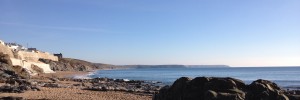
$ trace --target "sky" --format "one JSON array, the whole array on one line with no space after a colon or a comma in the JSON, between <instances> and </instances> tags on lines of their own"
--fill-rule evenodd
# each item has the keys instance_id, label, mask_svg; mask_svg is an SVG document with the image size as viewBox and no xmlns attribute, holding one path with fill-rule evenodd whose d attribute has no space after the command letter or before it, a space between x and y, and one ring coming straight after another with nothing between
<instances>
[{"instance_id":1,"label":"sky","mask_svg":"<svg viewBox=\"0 0 300 100\"><path fill-rule=\"evenodd\" d=\"M53 53L63 53L64 57L76 58L98 63L104 63L120 65L135 64L148 64L152 65L167 64L202 65L212 65L217 64L228 65L236 67L269 66L300 66L300 0L87 0L0 0L0 39L6 42L16 42L25 46L37 48L42 51L47 51Z\"/></svg>"}]
</instances>

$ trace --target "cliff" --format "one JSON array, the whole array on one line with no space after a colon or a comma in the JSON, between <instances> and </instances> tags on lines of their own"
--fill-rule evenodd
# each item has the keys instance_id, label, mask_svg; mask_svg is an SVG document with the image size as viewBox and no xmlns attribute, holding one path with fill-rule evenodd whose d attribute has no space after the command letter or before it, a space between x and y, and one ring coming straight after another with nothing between
<instances>
[{"instance_id":1,"label":"cliff","mask_svg":"<svg viewBox=\"0 0 300 100\"><path fill-rule=\"evenodd\" d=\"M9 57L14 58L14 55L12 51L10 50L12 49L10 49L4 45L2 44L0 44L0 52L4 53L2 54L7 54Z\"/></svg>"},{"instance_id":2,"label":"cliff","mask_svg":"<svg viewBox=\"0 0 300 100\"><path fill-rule=\"evenodd\" d=\"M23 78L30 78L30 75L28 71L26 71L26 69L21 66L13 66L11 59L10 61L10 56L7 54L3 54L1 51L0 53L0 78L1 78L0 80L7 80L4 78L9 78L11 76L15 76L17 75Z\"/></svg>"},{"instance_id":3,"label":"cliff","mask_svg":"<svg viewBox=\"0 0 300 100\"><path fill-rule=\"evenodd\" d=\"M45 52L35 51L31 51L20 49L9 48L9 46L4 44L4 42L0 40L1 44L0 45L0 52L3 57L5 57L5 59L9 61L9 65L13 67L14 66L18 66L25 69L23 70L26 71L31 75L35 75L39 73L53 73L53 70L50 69L50 65L48 64L43 63L39 61L38 62L39 58L48 59L55 60L53 61L58 61L58 58L55 56L51 54ZM37 68L39 71L36 71ZM40 68L41 70L39 70Z\"/></svg>"},{"instance_id":4,"label":"cliff","mask_svg":"<svg viewBox=\"0 0 300 100\"><path fill-rule=\"evenodd\" d=\"M57 61L53 61L48 59L40 59L38 60L44 63L49 64L51 69L54 71L88 71L98 69L103 69L115 67L114 65L104 64L96 64L86 61L77 59L67 58L62 58Z\"/></svg>"},{"instance_id":5,"label":"cliff","mask_svg":"<svg viewBox=\"0 0 300 100\"><path fill-rule=\"evenodd\" d=\"M58 57L55 56L51 54L44 52L37 51L37 52L20 51L19 51L17 53L19 59L22 59L27 61L38 62L40 58L47 59L55 61L58 61Z\"/></svg>"}]
</instances>

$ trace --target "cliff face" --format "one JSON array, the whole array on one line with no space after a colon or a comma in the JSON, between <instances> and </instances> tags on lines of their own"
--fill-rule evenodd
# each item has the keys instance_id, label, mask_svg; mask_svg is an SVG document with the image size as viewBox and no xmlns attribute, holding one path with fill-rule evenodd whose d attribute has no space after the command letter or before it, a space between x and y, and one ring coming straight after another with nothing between
<instances>
[{"instance_id":1,"label":"cliff face","mask_svg":"<svg viewBox=\"0 0 300 100\"><path fill-rule=\"evenodd\" d=\"M1 42L0 47L0 52L3 57L5 57L6 62L8 62L10 66L18 66L25 69L23 70L26 71L32 75L34 75L38 73L49 73L53 73L53 70L51 70L49 64L47 64L37 61L40 59L38 58L49 59L56 61L58 61L58 58L55 56L51 54L43 52L38 51L34 52L31 52L19 50L14 51L10 48L8 46L4 45L4 42L0 41ZM38 68L43 69L42 72L40 71L42 70L37 71L34 69L40 69ZM34 66L36 67L31 67Z\"/></svg>"},{"instance_id":2,"label":"cliff face","mask_svg":"<svg viewBox=\"0 0 300 100\"><path fill-rule=\"evenodd\" d=\"M39 59L41 60L38 60L42 62L50 65L51 70L56 71L87 71L101 69L111 69L124 68L126 67L113 65L107 64L97 63L93 63L86 61L77 59L67 58L62 58L60 59L58 60L60 61L54 61L47 59Z\"/></svg>"},{"instance_id":3,"label":"cliff face","mask_svg":"<svg viewBox=\"0 0 300 100\"><path fill-rule=\"evenodd\" d=\"M13 52L10 50L12 49L10 49L4 45L2 44L0 44L0 52L4 53L2 54L6 54L10 57L13 58L14 56Z\"/></svg>"},{"instance_id":4,"label":"cliff face","mask_svg":"<svg viewBox=\"0 0 300 100\"><path fill-rule=\"evenodd\" d=\"M14 74L18 75L23 78L30 78L30 75L26 69L20 66L13 66L9 56L8 54L3 54L1 51L0 53L0 76L1 76L0 78L5 78L9 77L10 75L14 75ZM2 80L4 79L0 79Z\"/></svg>"},{"instance_id":5,"label":"cliff face","mask_svg":"<svg viewBox=\"0 0 300 100\"><path fill-rule=\"evenodd\" d=\"M50 68L54 71L86 71L91 70L98 69L98 67L92 63L85 61L76 59L68 58L61 58L63 59L59 59L59 61L54 61L47 59L40 59L39 61L43 62L50 65Z\"/></svg>"},{"instance_id":6,"label":"cliff face","mask_svg":"<svg viewBox=\"0 0 300 100\"><path fill-rule=\"evenodd\" d=\"M27 61L38 62L38 61L40 58L53 60L54 61L58 61L58 57L55 56L51 54L43 52L37 51L39 52L32 52L22 51L18 51L17 54L19 58Z\"/></svg>"}]
</instances>

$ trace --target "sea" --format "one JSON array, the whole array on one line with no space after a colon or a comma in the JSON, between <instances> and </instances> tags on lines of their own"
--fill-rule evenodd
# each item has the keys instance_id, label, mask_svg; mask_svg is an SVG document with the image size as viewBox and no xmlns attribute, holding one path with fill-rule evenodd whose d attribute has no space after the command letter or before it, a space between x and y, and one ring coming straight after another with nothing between
<instances>
[{"instance_id":1,"label":"sea","mask_svg":"<svg viewBox=\"0 0 300 100\"><path fill-rule=\"evenodd\" d=\"M187 67L179 68L173 68L167 67L169 68L135 68L123 69L103 70L99 70L92 73L87 76L91 78L104 77L116 79L140 80L142 80L152 82L162 82L163 84L170 85L177 79L181 77L189 77L193 78L198 77L229 77L236 78L242 80L247 84L251 84L251 82L260 79L270 80L270 81L274 82L280 86L280 87L288 89L294 89L299 90L300 88L300 67L231 67L209 68L185 68Z\"/></svg>"}]
</instances>

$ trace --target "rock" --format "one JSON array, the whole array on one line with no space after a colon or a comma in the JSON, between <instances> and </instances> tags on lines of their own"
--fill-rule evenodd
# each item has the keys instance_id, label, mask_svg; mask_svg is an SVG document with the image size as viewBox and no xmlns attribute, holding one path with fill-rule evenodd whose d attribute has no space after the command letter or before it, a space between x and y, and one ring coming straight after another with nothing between
<instances>
[{"instance_id":1,"label":"rock","mask_svg":"<svg viewBox=\"0 0 300 100\"><path fill-rule=\"evenodd\" d=\"M23 85L17 86L13 86L5 85L0 87L0 92L9 93L23 93L24 91L31 90L31 87L29 86Z\"/></svg>"},{"instance_id":2,"label":"rock","mask_svg":"<svg viewBox=\"0 0 300 100\"><path fill-rule=\"evenodd\" d=\"M188 84L191 80L190 78L186 77L182 77L178 79L173 83L173 85L171 87L167 86L163 87L159 92L161 94L156 94L156 96L154 100L187 100L189 99L185 98L186 89Z\"/></svg>"},{"instance_id":3,"label":"rock","mask_svg":"<svg viewBox=\"0 0 300 100\"><path fill-rule=\"evenodd\" d=\"M73 84L73 86L81 86L81 84Z\"/></svg>"},{"instance_id":4,"label":"rock","mask_svg":"<svg viewBox=\"0 0 300 100\"><path fill-rule=\"evenodd\" d=\"M238 94L226 93L218 93L217 99L220 100L244 100L244 98L239 96Z\"/></svg>"},{"instance_id":5,"label":"rock","mask_svg":"<svg viewBox=\"0 0 300 100\"><path fill-rule=\"evenodd\" d=\"M205 94L204 99L207 100L214 100L218 98L218 93L214 91L210 90L208 90Z\"/></svg>"},{"instance_id":6,"label":"rock","mask_svg":"<svg viewBox=\"0 0 300 100\"><path fill-rule=\"evenodd\" d=\"M241 80L233 78L232 78L229 77L224 79L231 80L234 82L238 89L242 89L246 88L246 84Z\"/></svg>"},{"instance_id":7,"label":"rock","mask_svg":"<svg viewBox=\"0 0 300 100\"><path fill-rule=\"evenodd\" d=\"M248 87L248 92L246 96L247 100L257 100L261 99L266 100L276 100L280 98L280 100L286 100L287 96L284 94L283 93L283 92L280 87L276 86L278 85L270 81L266 80L258 79L260 80L257 80L251 83Z\"/></svg>"},{"instance_id":8,"label":"rock","mask_svg":"<svg viewBox=\"0 0 300 100\"><path fill-rule=\"evenodd\" d=\"M291 100L300 100L300 95L290 95L292 94L286 96Z\"/></svg>"},{"instance_id":9,"label":"rock","mask_svg":"<svg viewBox=\"0 0 300 100\"><path fill-rule=\"evenodd\" d=\"M34 91L40 91L42 90L38 87L34 86L30 88Z\"/></svg>"},{"instance_id":10,"label":"rock","mask_svg":"<svg viewBox=\"0 0 300 100\"><path fill-rule=\"evenodd\" d=\"M29 72L27 71L26 70L26 69L20 66L12 66L14 72L19 76L26 79L30 79L30 77L31 77Z\"/></svg>"},{"instance_id":11,"label":"rock","mask_svg":"<svg viewBox=\"0 0 300 100\"><path fill-rule=\"evenodd\" d=\"M12 66L12 63L8 54L4 54L3 52L0 52L0 62L2 63L9 64L7 65Z\"/></svg>"},{"instance_id":12,"label":"rock","mask_svg":"<svg viewBox=\"0 0 300 100\"><path fill-rule=\"evenodd\" d=\"M54 61L46 59L40 59L38 60L42 62L50 65L50 69L52 69L54 71L86 71L91 70L98 69L98 65L97 67L95 64L85 61L76 59L66 58L63 58L59 59L59 61Z\"/></svg>"},{"instance_id":13,"label":"rock","mask_svg":"<svg viewBox=\"0 0 300 100\"><path fill-rule=\"evenodd\" d=\"M32 70L38 73L44 73L44 70L41 68L33 64L31 65L31 69L34 69Z\"/></svg>"},{"instance_id":14,"label":"rock","mask_svg":"<svg viewBox=\"0 0 300 100\"><path fill-rule=\"evenodd\" d=\"M127 79L116 79L115 82L129 82L129 80Z\"/></svg>"},{"instance_id":15,"label":"rock","mask_svg":"<svg viewBox=\"0 0 300 100\"><path fill-rule=\"evenodd\" d=\"M86 83L83 82L82 81L81 86L88 86Z\"/></svg>"},{"instance_id":16,"label":"rock","mask_svg":"<svg viewBox=\"0 0 300 100\"><path fill-rule=\"evenodd\" d=\"M20 77L29 79L30 78L30 74L23 68L20 66L12 66L12 63L9 56L6 54L2 54L4 53L0 52L0 71L2 71L2 74L5 73L14 77L19 77L20 75ZM5 76L7 76L6 74Z\"/></svg>"},{"instance_id":17,"label":"rock","mask_svg":"<svg viewBox=\"0 0 300 100\"><path fill-rule=\"evenodd\" d=\"M51 81L56 82L61 81L57 78L50 78Z\"/></svg>"},{"instance_id":18,"label":"rock","mask_svg":"<svg viewBox=\"0 0 300 100\"><path fill-rule=\"evenodd\" d=\"M45 83L43 87L47 87L56 88L62 87L58 84L56 83L46 83L46 85Z\"/></svg>"},{"instance_id":19,"label":"rock","mask_svg":"<svg viewBox=\"0 0 300 100\"><path fill-rule=\"evenodd\" d=\"M4 82L7 84L13 85L17 85L17 83L14 78L9 78Z\"/></svg>"},{"instance_id":20,"label":"rock","mask_svg":"<svg viewBox=\"0 0 300 100\"><path fill-rule=\"evenodd\" d=\"M10 96L8 97L4 97L0 98L0 100L24 100L23 97L14 97Z\"/></svg>"},{"instance_id":21,"label":"rock","mask_svg":"<svg viewBox=\"0 0 300 100\"><path fill-rule=\"evenodd\" d=\"M249 85L247 85L242 81L237 79L231 78L209 77L199 77L195 78L192 80L186 77L183 77L176 80L171 87L167 86L160 89L158 93L153 96L153 100L288 100L290 99L295 100L299 100L297 96L291 95L285 95L281 89L280 87L279 87L274 83L270 81L264 80L258 80L253 82Z\"/></svg>"},{"instance_id":22,"label":"rock","mask_svg":"<svg viewBox=\"0 0 300 100\"><path fill-rule=\"evenodd\" d=\"M211 90L209 89L214 90L218 92L221 91L225 91L231 89L236 89L237 87L236 83L232 80L231 79L221 78L214 78L212 79L204 85L206 91L207 90Z\"/></svg>"}]
</instances>

